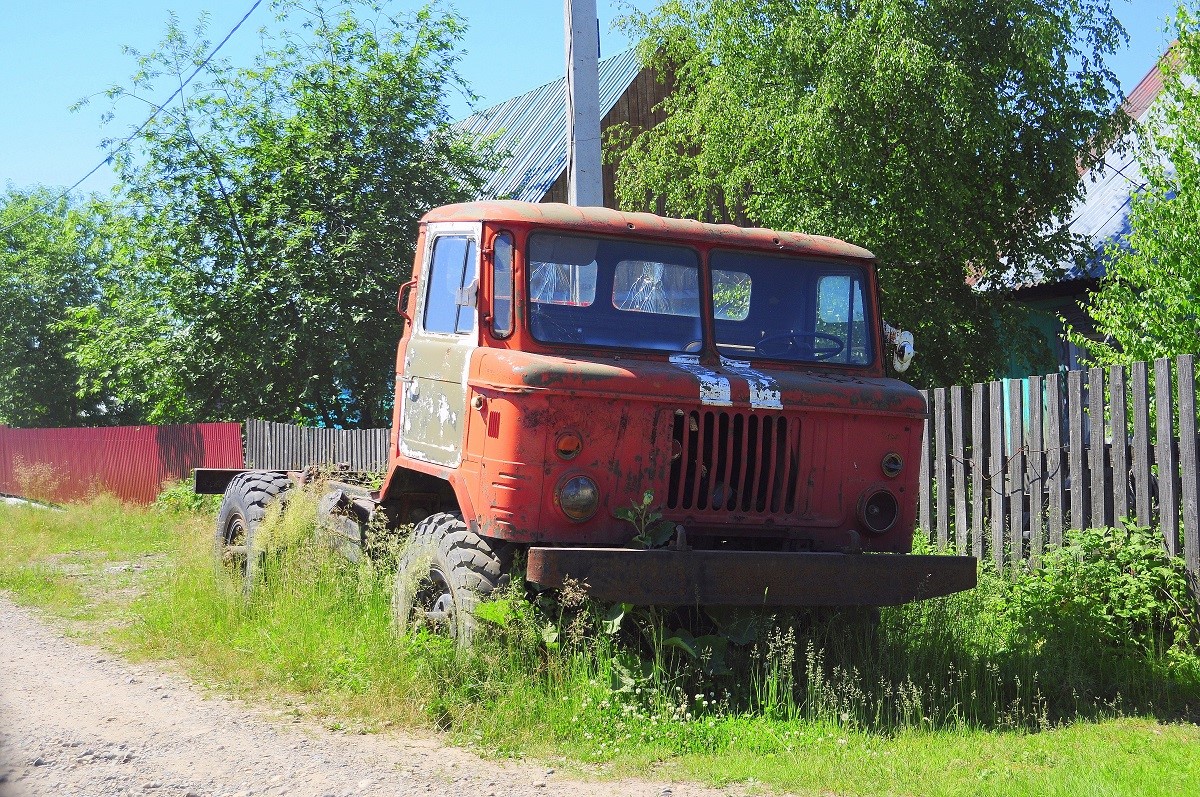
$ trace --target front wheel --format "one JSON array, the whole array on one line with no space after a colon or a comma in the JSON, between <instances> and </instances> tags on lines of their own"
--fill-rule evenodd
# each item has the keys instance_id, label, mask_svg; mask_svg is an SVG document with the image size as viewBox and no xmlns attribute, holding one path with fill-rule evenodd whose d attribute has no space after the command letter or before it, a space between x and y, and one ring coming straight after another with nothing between
<instances>
[{"instance_id":1,"label":"front wheel","mask_svg":"<svg viewBox=\"0 0 1200 797\"><path fill-rule=\"evenodd\" d=\"M481 537L470 530L459 516L440 512L417 524L399 556L392 599L393 617L397 630L404 634L425 624L445 633L464 647L469 645L476 628L474 610L479 601L507 584L513 549L510 544Z\"/></svg>"},{"instance_id":2,"label":"front wheel","mask_svg":"<svg viewBox=\"0 0 1200 797\"><path fill-rule=\"evenodd\" d=\"M267 506L291 488L293 482L283 473L247 471L236 475L225 490L218 514L214 540L216 555L221 563L232 568L241 579L246 590L251 589L257 580L262 560L261 546L256 546L256 537L266 516Z\"/></svg>"}]
</instances>

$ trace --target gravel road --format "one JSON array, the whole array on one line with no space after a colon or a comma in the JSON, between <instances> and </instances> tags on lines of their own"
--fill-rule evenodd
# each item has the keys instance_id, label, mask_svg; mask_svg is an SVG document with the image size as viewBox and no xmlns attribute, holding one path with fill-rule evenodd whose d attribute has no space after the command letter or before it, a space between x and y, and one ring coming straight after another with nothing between
<instances>
[{"instance_id":1,"label":"gravel road","mask_svg":"<svg viewBox=\"0 0 1200 797\"><path fill-rule=\"evenodd\" d=\"M399 735L350 735L295 721L226 698L206 696L185 678L153 667L115 660L103 651L67 639L32 613L0 595L0 797L79 795L153 795L157 797L249 797L253 795L343 796L356 795L419 795L616 797L622 795L697 797L730 793L685 785L632 781L597 783L570 779L544 768L488 762L436 740Z\"/></svg>"}]
</instances>

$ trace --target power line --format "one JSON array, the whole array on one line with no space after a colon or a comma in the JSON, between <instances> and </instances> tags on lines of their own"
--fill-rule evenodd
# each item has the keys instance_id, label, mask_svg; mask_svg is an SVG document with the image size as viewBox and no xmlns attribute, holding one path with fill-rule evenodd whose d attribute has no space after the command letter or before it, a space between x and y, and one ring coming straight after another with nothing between
<instances>
[{"instance_id":1,"label":"power line","mask_svg":"<svg viewBox=\"0 0 1200 797\"><path fill-rule=\"evenodd\" d=\"M105 158L73 184L51 200L36 207L23 216L0 229L0 234L19 225L39 212L62 200L105 165L110 163L113 157L125 149L141 131L145 129L167 105L180 96L183 90L206 66L259 6L264 0L255 0L251 7L193 71L165 101L156 106L148 118L131 133L114 149L109 152Z\"/></svg>"}]
</instances>

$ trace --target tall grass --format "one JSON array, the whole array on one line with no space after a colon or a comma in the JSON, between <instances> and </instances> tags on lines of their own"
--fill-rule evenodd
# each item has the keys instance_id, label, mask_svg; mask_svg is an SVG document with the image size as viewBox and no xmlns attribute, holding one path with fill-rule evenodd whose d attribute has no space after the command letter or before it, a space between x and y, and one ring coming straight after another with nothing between
<instances>
[{"instance_id":1,"label":"tall grass","mask_svg":"<svg viewBox=\"0 0 1200 797\"><path fill-rule=\"evenodd\" d=\"M448 729L496 748L516 750L545 735L575 742L590 732L596 741L589 753L600 758L623 741L680 751L711 748L747 722L804 723L885 735L914 730L995 729L1039 730L1082 719L1131 714L1173 719L1193 717L1200 704L1200 669L1194 627L1177 626L1174 638L1119 639L1099 631L1112 618L1101 605L1095 623L1080 615L1073 596L1042 588L1071 589L1070 556L1015 579L984 569L975 591L882 610L877 623L863 613L804 611L747 617L750 644L732 644L702 612L640 610L593 606L577 590L531 597L515 588L482 611L484 631L469 653L426 631L404 636L394 633L388 611L392 580L387 561L352 564L332 554L315 538L313 496L300 492L284 515L267 519L265 577L248 596L233 574L214 566L208 534L186 536L164 580L136 604L135 642L146 654L190 658L241 689L268 689L281 684L323 711L355 717L369 725L391 722Z\"/></svg>"},{"instance_id":2,"label":"tall grass","mask_svg":"<svg viewBox=\"0 0 1200 797\"><path fill-rule=\"evenodd\" d=\"M482 608L483 628L470 652L427 630L399 636L391 627L389 562L349 563L327 550L313 529L315 498L299 492L261 535L266 552L263 579L247 593L236 575L214 562L210 509L180 500L174 510L134 510L104 501L58 513L0 509L14 545L0 553L0 586L36 600L44 584L67 583L57 565L64 557L118 559L156 555L160 563L126 611L131 621L117 631L119 643L134 655L178 659L203 677L240 693L288 701L292 710L365 730L391 725L436 729L495 755L564 756L575 761L642 763L692 756L750 756L744 762L788 755L837 740L1043 731L1108 717L1141 716L1194 721L1200 704L1200 671L1194 616L1177 563L1155 555L1138 531L1094 533L1069 551L1047 557L1042 569L1013 578L984 569L973 592L882 610L876 623L868 613L801 611L714 621L704 613L593 606L576 590L532 596L515 587ZM1102 579L1117 546L1141 552Z\"/></svg>"}]
</instances>

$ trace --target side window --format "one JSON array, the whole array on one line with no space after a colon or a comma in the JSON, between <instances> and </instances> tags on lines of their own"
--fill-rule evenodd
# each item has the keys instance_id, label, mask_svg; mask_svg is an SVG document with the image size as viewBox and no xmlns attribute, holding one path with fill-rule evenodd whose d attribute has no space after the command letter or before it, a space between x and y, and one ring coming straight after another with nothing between
<instances>
[{"instance_id":1,"label":"side window","mask_svg":"<svg viewBox=\"0 0 1200 797\"><path fill-rule=\"evenodd\" d=\"M440 236L435 240L429 270L427 295L422 324L425 331L440 333L466 333L473 330L475 314L473 296L469 304L462 300L474 283L473 267L476 253L476 243L473 238L462 236Z\"/></svg>"},{"instance_id":2,"label":"side window","mask_svg":"<svg viewBox=\"0 0 1200 797\"><path fill-rule=\"evenodd\" d=\"M492 333L499 338L507 337L513 330L513 307L512 303L513 287L513 243L511 233L501 232L493 240L493 264Z\"/></svg>"},{"instance_id":3,"label":"side window","mask_svg":"<svg viewBox=\"0 0 1200 797\"><path fill-rule=\"evenodd\" d=\"M867 364L870 360L870 353L867 348L868 338L863 298L863 287L860 279L847 275L826 275L819 278L817 292L817 315L815 328L818 333L835 336L843 342L844 350L829 361L856 364Z\"/></svg>"}]
</instances>

